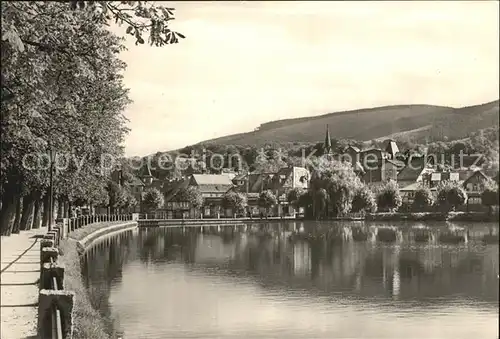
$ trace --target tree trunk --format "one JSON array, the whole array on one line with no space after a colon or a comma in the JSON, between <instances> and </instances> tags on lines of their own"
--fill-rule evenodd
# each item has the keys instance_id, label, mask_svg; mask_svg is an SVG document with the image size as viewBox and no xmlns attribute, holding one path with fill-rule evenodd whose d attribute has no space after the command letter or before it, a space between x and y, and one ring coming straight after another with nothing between
<instances>
[{"instance_id":1,"label":"tree trunk","mask_svg":"<svg viewBox=\"0 0 500 339\"><path fill-rule=\"evenodd\" d=\"M69 208L70 204L68 200L67 199L64 203L64 212L63 216L64 218L68 218L70 217L69 212Z\"/></svg>"},{"instance_id":2,"label":"tree trunk","mask_svg":"<svg viewBox=\"0 0 500 339\"><path fill-rule=\"evenodd\" d=\"M59 196L58 202L57 219L62 219L64 216L64 209L65 205L62 195L60 198Z\"/></svg>"},{"instance_id":3,"label":"tree trunk","mask_svg":"<svg viewBox=\"0 0 500 339\"><path fill-rule=\"evenodd\" d=\"M32 225L31 229L36 229L40 228L41 216L41 211L42 199L41 195L39 192L35 193L34 202L33 218Z\"/></svg>"},{"instance_id":4,"label":"tree trunk","mask_svg":"<svg viewBox=\"0 0 500 339\"><path fill-rule=\"evenodd\" d=\"M2 209L0 213L0 229L2 235L10 235L11 233L14 220L16 205L16 201L18 193L17 193L15 188L11 187L5 187L5 193L2 197Z\"/></svg>"},{"instance_id":5,"label":"tree trunk","mask_svg":"<svg viewBox=\"0 0 500 339\"><path fill-rule=\"evenodd\" d=\"M1 234L6 236L10 235L11 231L11 227L13 224L13 220L15 213L15 203L13 202L4 202L2 212L0 217L1 229Z\"/></svg>"},{"instance_id":6,"label":"tree trunk","mask_svg":"<svg viewBox=\"0 0 500 339\"><path fill-rule=\"evenodd\" d=\"M54 196L52 200L52 207L51 212L52 212L50 216L49 222L52 226L53 225L55 224L54 220L55 221L57 215L57 211L59 206L58 205L58 201L55 196Z\"/></svg>"},{"instance_id":7,"label":"tree trunk","mask_svg":"<svg viewBox=\"0 0 500 339\"><path fill-rule=\"evenodd\" d=\"M43 212L42 223L42 227L48 227L50 208L49 209L50 198L48 192L47 192L44 197L43 206Z\"/></svg>"},{"instance_id":8,"label":"tree trunk","mask_svg":"<svg viewBox=\"0 0 500 339\"><path fill-rule=\"evenodd\" d=\"M33 192L23 198L23 203L22 214L20 224L20 230L27 230L31 229L30 221L32 221L34 202L35 204Z\"/></svg>"},{"instance_id":9,"label":"tree trunk","mask_svg":"<svg viewBox=\"0 0 500 339\"><path fill-rule=\"evenodd\" d=\"M12 229L12 233L18 234L20 230L21 209L22 200L21 196L18 196L16 200L15 214L14 221Z\"/></svg>"}]
</instances>

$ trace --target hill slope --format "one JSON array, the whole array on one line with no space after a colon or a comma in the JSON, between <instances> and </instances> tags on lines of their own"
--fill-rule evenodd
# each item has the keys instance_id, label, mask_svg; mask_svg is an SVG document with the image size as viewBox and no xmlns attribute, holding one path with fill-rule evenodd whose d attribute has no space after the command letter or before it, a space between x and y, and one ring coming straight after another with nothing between
<instances>
[{"instance_id":1,"label":"hill slope","mask_svg":"<svg viewBox=\"0 0 500 339\"><path fill-rule=\"evenodd\" d=\"M492 126L499 126L499 101L494 101L486 104L461 108L424 105L405 105L380 107L335 113L331 113L319 116L280 120L263 124L255 131L231 135L202 142L203 143L246 145L253 145L260 146L270 142L319 142L323 140L326 126L328 123L331 136L338 139L353 139L364 141L392 136L396 137L408 136L421 141L426 139L439 140L446 136L451 140L466 137L471 131Z\"/></svg>"}]
</instances>

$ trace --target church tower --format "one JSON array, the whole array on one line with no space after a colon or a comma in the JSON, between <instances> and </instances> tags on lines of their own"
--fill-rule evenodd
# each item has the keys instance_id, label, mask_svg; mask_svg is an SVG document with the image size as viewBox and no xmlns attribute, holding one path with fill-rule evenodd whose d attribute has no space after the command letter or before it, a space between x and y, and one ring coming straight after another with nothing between
<instances>
[{"instance_id":1,"label":"church tower","mask_svg":"<svg viewBox=\"0 0 500 339\"><path fill-rule=\"evenodd\" d=\"M324 154L332 154L332 150L331 139L329 131L328 124L326 127L326 133L324 142L323 147Z\"/></svg>"}]
</instances>

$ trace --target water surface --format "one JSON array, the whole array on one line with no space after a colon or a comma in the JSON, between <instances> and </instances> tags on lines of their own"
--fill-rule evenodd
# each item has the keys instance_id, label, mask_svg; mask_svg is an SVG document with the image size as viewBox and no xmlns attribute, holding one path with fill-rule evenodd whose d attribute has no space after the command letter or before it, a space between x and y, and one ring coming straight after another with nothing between
<instances>
[{"instance_id":1,"label":"water surface","mask_svg":"<svg viewBox=\"0 0 500 339\"><path fill-rule=\"evenodd\" d=\"M290 222L283 223L241 226L139 229L97 244L84 256L83 271L94 304L108 320L110 332L123 334L124 338L395 338L498 338L498 245L484 245L479 239L493 227L498 231L498 226L493 224L462 224L470 229L471 240L464 244L441 244L435 240L425 243L416 243L411 236L413 223L392 224L401 230L395 243L381 243L369 232L386 223L312 223ZM349 238L349 229L361 226L370 234L367 241L357 242ZM431 225L435 232L451 225L436 223Z\"/></svg>"}]
</instances>

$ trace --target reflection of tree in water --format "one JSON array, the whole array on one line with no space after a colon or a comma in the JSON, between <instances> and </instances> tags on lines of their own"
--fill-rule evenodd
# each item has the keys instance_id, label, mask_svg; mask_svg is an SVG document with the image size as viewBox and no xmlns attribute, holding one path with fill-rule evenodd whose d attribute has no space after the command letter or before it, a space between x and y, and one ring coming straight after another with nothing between
<instances>
[{"instance_id":1,"label":"reflection of tree in water","mask_svg":"<svg viewBox=\"0 0 500 339\"><path fill-rule=\"evenodd\" d=\"M446 299L454 295L463 295L481 300L498 301L498 246L492 246L478 250L470 246L447 246L420 244L383 245L371 242L329 241L330 237L338 235L340 227L333 231L325 227L312 227L298 223L274 227L267 225L227 227L207 226L202 228L190 227L163 228L139 230L136 238L110 244L91 255L98 259L83 268L88 277L95 303L104 313L109 314L109 290L112 282L119 280L124 262L136 260L148 265L164 265L168 262L184 263L194 269L201 267L217 267L210 274L233 274L238 271L267 289L296 289L307 290L310 294L319 293L329 294L340 292L369 298L377 295L391 298L424 300L435 297ZM222 256L205 260L201 251L208 246L221 246ZM306 239L291 239L287 236L302 226L302 233L314 235Z\"/></svg>"},{"instance_id":2,"label":"reflection of tree in water","mask_svg":"<svg viewBox=\"0 0 500 339\"><path fill-rule=\"evenodd\" d=\"M199 233L199 229L194 227L188 228L164 228L139 230L138 242L139 244L139 253L140 261L145 264L159 264L170 261L176 261L180 260L190 264L194 261L196 246L196 240Z\"/></svg>"},{"instance_id":3,"label":"reflection of tree in water","mask_svg":"<svg viewBox=\"0 0 500 339\"><path fill-rule=\"evenodd\" d=\"M118 283L122 277L122 270L124 265L129 259L130 250L134 240L131 231L123 233L111 238L106 239L101 242L96 244L88 250L82 259L82 270L90 298L91 305L100 312L103 317L107 329L110 336L114 337L118 325L112 317L109 300L112 285Z\"/></svg>"},{"instance_id":4,"label":"reflection of tree in water","mask_svg":"<svg viewBox=\"0 0 500 339\"><path fill-rule=\"evenodd\" d=\"M293 288L307 285L323 291L340 291L359 294L363 296L383 295L389 297L396 296L400 299L416 299L464 295L482 300L498 300L498 283L496 276L498 269L498 260L492 260L493 254L477 253L466 247L429 245L381 245L376 243L347 241L331 243L317 231L314 237L289 241L280 236L277 243L261 237L253 237L231 262L232 267L242 269L259 276L259 281L274 281L279 285L286 281L289 287ZM310 251L305 251L304 243L308 244ZM306 264L310 259L310 267Z\"/></svg>"}]
</instances>

